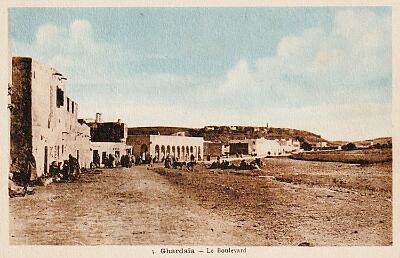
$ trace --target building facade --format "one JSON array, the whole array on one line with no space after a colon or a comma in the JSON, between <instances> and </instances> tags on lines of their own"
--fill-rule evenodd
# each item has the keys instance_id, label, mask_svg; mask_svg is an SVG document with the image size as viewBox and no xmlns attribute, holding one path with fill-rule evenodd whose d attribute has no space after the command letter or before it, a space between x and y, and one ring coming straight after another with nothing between
<instances>
[{"instance_id":1,"label":"building facade","mask_svg":"<svg viewBox=\"0 0 400 258\"><path fill-rule=\"evenodd\" d=\"M197 161L203 159L203 149L204 141L203 137L188 137L180 135L129 135L127 141L128 144L133 146L133 154L142 158L143 159L149 157L155 158L156 161L161 161L168 155L175 157L182 161L189 161L192 154Z\"/></svg>"},{"instance_id":2,"label":"building facade","mask_svg":"<svg viewBox=\"0 0 400 258\"><path fill-rule=\"evenodd\" d=\"M300 142L294 141L291 139L287 140L283 139L272 140L263 138L256 139L234 140L229 141L230 149L230 154L233 155L239 154L246 155L269 156L275 156L286 155L292 152L300 149Z\"/></svg>"},{"instance_id":3,"label":"building facade","mask_svg":"<svg viewBox=\"0 0 400 258\"><path fill-rule=\"evenodd\" d=\"M35 167L32 177L40 177L47 173L50 165L53 161L60 162L67 159L69 155L76 157L82 166L86 166L91 161L86 159L90 154L90 146L87 144L90 140L89 129L86 125L78 124L77 117L79 108L77 103L65 95L65 84L66 78L60 73L54 69L39 63L28 57L12 57L12 70L10 106L10 151L11 165L17 170L27 173L27 164L34 159Z\"/></svg>"},{"instance_id":4,"label":"building facade","mask_svg":"<svg viewBox=\"0 0 400 258\"><path fill-rule=\"evenodd\" d=\"M87 125L91 129L89 129L91 138L90 147L91 152L90 157L91 162L95 161L95 156L99 155L101 164L104 164L105 157L111 154L118 158L123 155L132 153L132 146L126 144L127 136L127 126L119 120L116 122L103 122L101 113L96 113L96 118L94 121L86 120L79 120Z\"/></svg>"},{"instance_id":5,"label":"building facade","mask_svg":"<svg viewBox=\"0 0 400 258\"><path fill-rule=\"evenodd\" d=\"M204 146L203 150L205 158L206 157L208 156L213 157L218 157L223 155L223 143L218 142L204 141Z\"/></svg>"},{"instance_id":6,"label":"building facade","mask_svg":"<svg viewBox=\"0 0 400 258\"><path fill-rule=\"evenodd\" d=\"M283 150L283 153L286 154L292 153L300 150L301 146L301 145L300 141L291 139L285 140L287 139L280 139L282 140L277 140L278 142L281 146Z\"/></svg>"}]
</instances>

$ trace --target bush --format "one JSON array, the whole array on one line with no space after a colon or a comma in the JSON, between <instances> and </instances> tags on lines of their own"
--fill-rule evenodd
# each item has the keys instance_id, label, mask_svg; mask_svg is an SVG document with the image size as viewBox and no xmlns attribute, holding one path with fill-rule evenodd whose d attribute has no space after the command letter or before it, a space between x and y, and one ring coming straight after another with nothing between
<instances>
[{"instance_id":1,"label":"bush","mask_svg":"<svg viewBox=\"0 0 400 258\"><path fill-rule=\"evenodd\" d=\"M305 142L302 142L300 146L301 148L302 149L306 151L308 151L312 150L312 148L311 144L308 144L310 143L303 141Z\"/></svg>"},{"instance_id":2,"label":"bush","mask_svg":"<svg viewBox=\"0 0 400 258\"><path fill-rule=\"evenodd\" d=\"M354 143L349 143L347 144L342 146L342 150L355 150L357 149Z\"/></svg>"}]
</instances>

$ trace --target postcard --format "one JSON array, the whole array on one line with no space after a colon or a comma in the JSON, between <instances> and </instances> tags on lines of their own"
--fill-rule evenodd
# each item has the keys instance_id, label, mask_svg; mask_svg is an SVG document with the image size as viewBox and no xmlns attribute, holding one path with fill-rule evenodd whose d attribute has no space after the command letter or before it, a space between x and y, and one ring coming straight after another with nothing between
<instances>
[{"instance_id":1,"label":"postcard","mask_svg":"<svg viewBox=\"0 0 400 258\"><path fill-rule=\"evenodd\" d=\"M3 178L5 207L2 233L4 256L9 257L45 257L59 255L70 257L205 257L209 256L254 257L303 257L327 255L334 257L399 257L396 194L396 153L398 104L395 65L397 49L395 21L398 15L396 4L356 2L350 5L283 3L269 4L262 2L209 4L197 3L114 3L92 2L82 4L62 2L58 4L10 2L3 5L5 40L4 75L2 102L4 109L2 164Z\"/></svg>"}]
</instances>

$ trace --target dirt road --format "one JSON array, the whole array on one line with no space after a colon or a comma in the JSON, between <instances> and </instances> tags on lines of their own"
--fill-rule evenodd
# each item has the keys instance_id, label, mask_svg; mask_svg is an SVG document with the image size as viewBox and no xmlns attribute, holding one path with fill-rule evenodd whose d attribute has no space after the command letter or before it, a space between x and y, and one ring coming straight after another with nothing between
<instances>
[{"instance_id":1,"label":"dirt road","mask_svg":"<svg viewBox=\"0 0 400 258\"><path fill-rule=\"evenodd\" d=\"M130 169L116 168L83 175L79 181L71 183L62 183L52 184L46 187L39 187L34 195L10 199L10 244L95 245L113 244L122 245L178 244L207 245L223 244L238 245L254 242L260 242L260 236L237 227L236 222L227 217L217 215L201 207L186 196L184 192L159 175L144 167L135 167Z\"/></svg>"},{"instance_id":2,"label":"dirt road","mask_svg":"<svg viewBox=\"0 0 400 258\"><path fill-rule=\"evenodd\" d=\"M129 169L115 168L82 175L79 181L71 183L60 183L38 188L35 195L10 199L10 244L94 245L106 244L127 245L173 244L180 245L296 245L303 244L315 246L344 245L392 245L392 168L390 163L362 166L351 164L303 161L286 159L267 159L261 171L207 169L203 166L197 166L194 172L175 169L136 167Z\"/></svg>"}]
</instances>

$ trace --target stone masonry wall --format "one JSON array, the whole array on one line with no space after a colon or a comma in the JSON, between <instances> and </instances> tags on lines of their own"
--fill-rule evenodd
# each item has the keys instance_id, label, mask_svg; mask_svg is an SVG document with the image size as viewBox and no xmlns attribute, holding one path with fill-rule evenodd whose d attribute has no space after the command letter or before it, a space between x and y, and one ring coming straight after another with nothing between
<instances>
[{"instance_id":1,"label":"stone masonry wall","mask_svg":"<svg viewBox=\"0 0 400 258\"><path fill-rule=\"evenodd\" d=\"M22 171L20 172L28 173L27 169L28 165L28 154L32 152L32 121L31 116L32 94L31 81L32 73L31 75L32 60L29 58L12 58L12 80L11 101L12 105L10 127L10 155L13 166L12 167L11 172Z\"/></svg>"}]
</instances>

